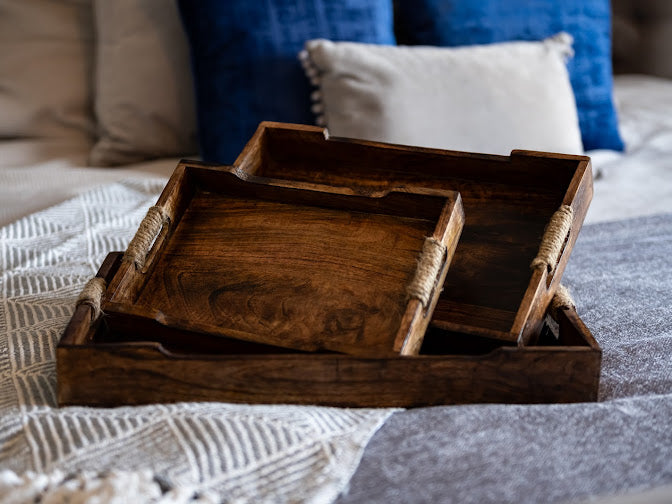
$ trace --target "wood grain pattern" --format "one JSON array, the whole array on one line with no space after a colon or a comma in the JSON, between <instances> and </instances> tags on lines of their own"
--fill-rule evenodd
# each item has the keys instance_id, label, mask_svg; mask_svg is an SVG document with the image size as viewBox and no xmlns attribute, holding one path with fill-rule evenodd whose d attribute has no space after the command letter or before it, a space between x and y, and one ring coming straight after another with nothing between
<instances>
[{"instance_id":1,"label":"wood grain pattern","mask_svg":"<svg viewBox=\"0 0 672 504\"><path fill-rule=\"evenodd\" d=\"M589 157L514 150L508 157L402 146L339 138L330 138L322 128L278 123L263 123L234 164L235 169L250 176L269 178L269 182L299 187L303 184L327 184L339 191L348 191L359 194L375 194L393 187L449 188L461 192L466 217L465 226L432 321L444 328L524 344L531 342L539 331L543 316L563 273L592 197L592 172ZM574 213L572 228L554 273L550 275L531 271L529 267L538 250L544 230L552 215L563 204L571 206Z\"/></svg>"},{"instance_id":2,"label":"wood grain pattern","mask_svg":"<svg viewBox=\"0 0 672 504\"><path fill-rule=\"evenodd\" d=\"M153 319L168 327L194 331L308 351L329 350L351 354L376 356L417 352L435 301L424 307L415 300L407 300L406 287L414 276L425 237L432 236L447 245L448 251L436 285L441 285L464 223L459 195L449 191L422 191L390 192L379 197L327 194L312 190L284 188L243 181L228 171L203 168L183 168L175 173L181 183L168 185L158 204L171 208L170 202L179 198L182 202L171 206L181 212L171 214L170 230L149 256L144 272L136 272L132 264L124 264L112 283L110 299L103 305L104 312L115 315L110 321L121 324L124 316Z\"/></svg>"},{"instance_id":3,"label":"wood grain pattern","mask_svg":"<svg viewBox=\"0 0 672 504\"><path fill-rule=\"evenodd\" d=\"M419 355L372 358L323 351L308 353L237 339L238 334L209 336L207 323L183 332L164 312L118 301L141 299L167 279L180 286L176 274L164 272L149 289L139 275L112 258L103 265L100 275L109 279L107 307L124 307L91 325L87 306L78 307L57 349L58 403L103 406L191 400L311 404L363 407L406 407L479 402L527 403L596 401L600 377L601 349L575 311L560 311L558 340L541 331L547 306L562 275L593 193L589 157L515 151L509 156L491 156L327 138L324 129L265 122L232 167L184 161L178 167L158 202L174 219L149 253L146 274L150 276L183 217L200 222L199 212L216 210L206 204L199 210L198 200L223 189L220 173L234 173L242 180L261 182L252 186L267 188L253 193L233 191L237 202L261 199L263 205L278 204L265 191L274 186L296 191L295 202L302 203L308 188L323 191L320 212L337 209L345 195L382 196L394 187L396 202L381 212L381 198L359 199L350 211L436 223L439 206L427 205L420 196L447 189L460 190L466 214L464 228L432 319L424 341L405 339L408 348L419 348ZM574 223L554 273L529 270L548 220L562 203L573 207ZM454 220L438 219L445 236L456 235ZM193 289L210 278L193 279ZM291 256L284 257L285 264L294 264ZM204 247L199 253L204 259L209 253Z\"/></svg>"},{"instance_id":4,"label":"wood grain pattern","mask_svg":"<svg viewBox=\"0 0 672 504\"><path fill-rule=\"evenodd\" d=\"M484 339L434 328L427 333L420 355L407 357L365 358L329 353L301 353L263 345L194 333L186 341L179 331L168 331L154 320L145 319L139 324L132 322L119 333L113 331L109 316L92 323L86 306L79 306L57 348L58 400L60 405L112 406L161 402L198 401L220 401L250 403L285 403L361 407L410 407L481 402L524 403L576 402L597 400L602 350L574 311L564 310L559 313L559 340L523 347L494 345L492 339ZM112 253L99 272L99 276L111 279L119 264Z\"/></svg>"},{"instance_id":5,"label":"wood grain pattern","mask_svg":"<svg viewBox=\"0 0 672 504\"><path fill-rule=\"evenodd\" d=\"M219 355L184 355L172 354L151 343L127 343L122 346L105 344L58 349L59 405L111 406L184 401L215 401L270 404L277 403L308 404L353 407L413 407L449 404L493 402L502 403L544 403L593 401L597 399L599 355L586 347L542 348L502 348L484 356L423 356L371 359L339 355L279 355L275 354Z\"/></svg>"}]
</instances>

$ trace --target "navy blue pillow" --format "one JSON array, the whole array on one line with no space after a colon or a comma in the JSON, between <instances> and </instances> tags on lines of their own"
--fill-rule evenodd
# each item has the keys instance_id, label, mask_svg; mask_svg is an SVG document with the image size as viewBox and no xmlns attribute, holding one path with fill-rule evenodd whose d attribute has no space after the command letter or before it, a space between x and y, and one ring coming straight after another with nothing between
<instances>
[{"instance_id":1,"label":"navy blue pillow","mask_svg":"<svg viewBox=\"0 0 672 504\"><path fill-rule=\"evenodd\" d=\"M204 160L228 164L233 162L262 120L314 124L314 116L310 110L310 86L296 56L306 41L314 38L384 44L395 44L391 0L179 0L179 7L189 42L195 83L201 154Z\"/></svg>"},{"instance_id":2,"label":"navy blue pillow","mask_svg":"<svg viewBox=\"0 0 672 504\"><path fill-rule=\"evenodd\" d=\"M569 32L574 38L575 57L567 64L576 100L584 150L599 149L623 150L624 146L618 130L618 122L612 95L612 85L610 0L395 0L396 25L399 44L453 46L491 43L515 40L541 40L561 31Z\"/></svg>"}]
</instances>

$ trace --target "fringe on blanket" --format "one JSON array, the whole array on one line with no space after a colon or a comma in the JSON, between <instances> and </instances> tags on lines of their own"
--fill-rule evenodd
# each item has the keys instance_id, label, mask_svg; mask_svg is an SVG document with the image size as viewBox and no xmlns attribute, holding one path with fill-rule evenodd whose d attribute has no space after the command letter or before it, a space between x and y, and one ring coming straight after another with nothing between
<instances>
[{"instance_id":1,"label":"fringe on blanket","mask_svg":"<svg viewBox=\"0 0 672 504\"><path fill-rule=\"evenodd\" d=\"M28 472L19 475L9 470L0 471L0 502L7 504L85 504L94 502L110 504L215 504L221 501L213 494L199 493L192 488L181 486L172 486L148 470L135 472L113 471L102 473L84 472L68 475L57 470L48 474Z\"/></svg>"}]
</instances>

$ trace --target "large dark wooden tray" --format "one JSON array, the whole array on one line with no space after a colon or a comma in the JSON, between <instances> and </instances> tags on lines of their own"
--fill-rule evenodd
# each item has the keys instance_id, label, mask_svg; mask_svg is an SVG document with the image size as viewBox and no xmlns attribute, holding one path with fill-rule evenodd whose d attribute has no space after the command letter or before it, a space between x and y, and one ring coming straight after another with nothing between
<instances>
[{"instance_id":1,"label":"large dark wooden tray","mask_svg":"<svg viewBox=\"0 0 672 504\"><path fill-rule=\"evenodd\" d=\"M458 192L432 189L385 190L374 197L321 192L315 187L298 189L272 185L246 174L235 175L226 167L190 166L180 163L157 202L139 228L102 302L107 321L118 332L136 332L143 327L154 331L181 332L186 342L193 332L307 351L327 350L362 356L412 355L418 352L461 232L464 217Z\"/></svg>"},{"instance_id":2,"label":"large dark wooden tray","mask_svg":"<svg viewBox=\"0 0 672 504\"><path fill-rule=\"evenodd\" d=\"M436 327L449 331L472 334L522 345L530 343L540 332L546 310L557 288L584 219L593 191L590 157L513 150L510 156L483 155L345 139L330 138L323 128L263 122L233 166L241 173L283 180L280 184L326 184L359 194L374 194L391 188L414 186L460 191L466 217L462 235L445 282L445 287L434 313L432 323ZM545 229L561 206L572 209L571 225L554 262L546 267L531 268L531 264L540 251Z\"/></svg>"},{"instance_id":3,"label":"large dark wooden tray","mask_svg":"<svg viewBox=\"0 0 672 504\"><path fill-rule=\"evenodd\" d=\"M362 407L408 407L479 402L527 403L583 402L597 400L602 351L574 310L558 310L559 338L541 337L536 344L523 347L501 346L492 340L451 332L435 327L429 329L419 356L366 358L330 353L300 353L252 343L193 334L187 340L181 334L137 326L135 331L115 332L105 315L93 321L90 306L79 305L56 350L59 405L111 406L184 401L220 401L246 403L286 403ZM121 253L111 253L97 275L111 281L121 262Z\"/></svg>"}]
</instances>

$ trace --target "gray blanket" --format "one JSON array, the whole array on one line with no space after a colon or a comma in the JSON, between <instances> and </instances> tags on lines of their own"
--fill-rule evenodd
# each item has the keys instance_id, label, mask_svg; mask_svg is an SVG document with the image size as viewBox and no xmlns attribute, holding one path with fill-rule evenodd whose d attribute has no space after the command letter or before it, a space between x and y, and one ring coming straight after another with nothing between
<instances>
[{"instance_id":1,"label":"gray blanket","mask_svg":"<svg viewBox=\"0 0 672 504\"><path fill-rule=\"evenodd\" d=\"M476 405L417 409L396 413L372 439L346 493L337 500L338 504L369 502L401 503L414 502L505 503L576 502L592 496L635 492L672 482L672 293L672 214L583 227L564 278L577 301L577 310L604 350L599 403L558 405Z\"/></svg>"}]
</instances>

